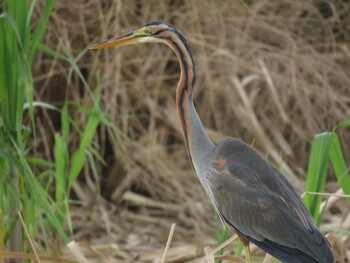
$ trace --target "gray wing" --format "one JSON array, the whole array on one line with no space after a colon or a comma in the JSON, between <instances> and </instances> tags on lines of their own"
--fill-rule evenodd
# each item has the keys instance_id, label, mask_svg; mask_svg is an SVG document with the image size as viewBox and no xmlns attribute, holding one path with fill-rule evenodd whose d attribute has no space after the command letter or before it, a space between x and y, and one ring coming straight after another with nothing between
<instances>
[{"instance_id":1,"label":"gray wing","mask_svg":"<svg viewBox=\"0 0 350 263\"><path fill-rule=\"evenodd\" d=\"M215 147L212 159L212 167L208 174L208 179L212 194L215 200L215 204L221 215L227 222L244 235L260 242L266 239L284 246L299 250L304 252L315 258L322 257L322 252L315 250L315 247L320 247L324 241L324 237L318 230L310 214L304 205L301 199L293 187L279 171L266 161L250 147L238 139L228 138L223 141Z\"/></svg>"}]
</instances>

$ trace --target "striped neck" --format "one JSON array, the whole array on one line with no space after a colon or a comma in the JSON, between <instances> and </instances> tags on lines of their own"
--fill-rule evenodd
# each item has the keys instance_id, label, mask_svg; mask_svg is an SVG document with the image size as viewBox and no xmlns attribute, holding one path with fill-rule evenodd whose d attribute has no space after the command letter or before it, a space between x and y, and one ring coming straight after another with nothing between
<instances>
[{"instance_id":1,"label":"striped neck","mask_svg":"<svg viewBox=\"0 0 350 263\"><path fill-rule=\"evenodd\" d=\"M177 57L180 64L180 71L181 69L180 78L177 86L176 93L176 104L180 121L181 123L183 136L187 150L191 159L191 140L190 136L191 130L191 123L189 123L189 104L193 104L192 99L192 91L195 81L195 68L193 59L191 55L189 46L187 42L181 34L174 30L175 31L168 31L167 36L164 41L175 53Z\"/></svg>"},{"instance_id":2,"label":"striped neck","mask_svg":"<svg viewBox=\"0 0 350 263\"><path fill-rule=\"evenodd\" d=\"M168 31L166 35L163 38L164 43L173 49L179 61L181 70L180 77L177 87L176 94L176 103L185 143L190 159L196 170L202 158L203 153L213 148L213 144L210 140L205 132L202 124L193 104L192 97L192 92L195 81L195 67L193 59L191 55L189 44L181 34L175 30L173 31Z\"/></svg>"}]
</instances>

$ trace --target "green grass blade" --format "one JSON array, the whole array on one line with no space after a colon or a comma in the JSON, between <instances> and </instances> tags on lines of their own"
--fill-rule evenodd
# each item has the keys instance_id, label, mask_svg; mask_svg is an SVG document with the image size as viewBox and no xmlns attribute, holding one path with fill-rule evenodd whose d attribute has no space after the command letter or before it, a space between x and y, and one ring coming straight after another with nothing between
<instances>
[{"instance_id":1,"label":"green grass blade","mask_svg":"<svg viewBox=\"0 0 350 263\"><path fill-rule=\"evenodd\" d=\"M29 163L40 166L48 168L54 168L55 166L55 164L49 161L44 160L36 157L27 157L26 159L28 162Z\"/></svg>"},{"instance_id":2,"label":"green grass blade","mask_svg":"<svg viewBox=\"0 0 350 263\"><path fill-rule=\"evenodd\" d=\"M69 59L67 58L63 55L58 52L51 49L40 43L38 45L38 49L43 52L47 54L61 59L65 61L69 62Z\"/></svg>"},{"instance_id":3,"label":"green grass blade","mask_svg":"<svg viewBox=\"0 0 350 263\"><path fill-rule=\"evenodd\" d=\"M129 139L126 134L125 134L112 122L108 119L106 115L101 112L97 114L99 114L99 121L107 127L111 129L116 132L123 137L123 139L127 140ZM79 103L73 102L69 102L69 105L71 105L79 109L87 114L96 114L96 110L86 107L86 106Z\"/></svg>"},{"instance_id":4,"label":"green grass blade","mask_svg":"<svg viewBox=\"0 0 350 263\"><path fill-rule=\"evenodd\" d=\"M27 33L24 28L23 23L22 10L18 10L18 5L13 6L9 3L9 10L13 17L9 14L5 13L0 16L0 34L5 37L1 38L0 50L2 54L0 62L0 70L2 73L0 76L0 94L0 102L2 106L2 113L4 122L7 128L18 143L20 144L23 110L24 96L27 95L28 100L31 101L33 89L31 71L26 59L25 50L25 37L27 37ZM18 17L18 21L14 19Z\"/></svg>"},{"instance_id":5,"label":"green grass blade","mask_svg":"<svg viewBox=\"0 0 350 263\"><path fill-rule=\"evenodd\" d=\"M217 244L219 245L226 241L229 235L230 229L229 231L229 227L226 224L222 225L222 223L220 219L219 220L219 216L216 212L215 214L216 228L216 236ZM217 252L217 255L222 255L224 250L225 249L222 249ZM218 263L219 263L223 262L220 260L215 261ZM222 227L223 225L223 229Z\"/></svg>"},{"instance_id":6,"label":"green grass blade","mask_svg":"<svg viewBox=\"0 0 350 263\"><path fill-rule=\"evenodd\" d=\"M95 101L94 99L95 99L91 91L89 86L80 70L79 65L78 67L77 63L83 56L88 50L88 48L86 48L80 52L77 57L74 58L68 51L69 50L65 50L66 52L66 56L69 60L69 62L71 66L70 70L69 70L67 78L68 78L69 82L71 81L71 76L74 70L84 85L86 89L89 93L91 97L92 100Z\"/></svg>"},{"instance_id":7,"label":"green grass blade","mask_svg":"<svg viewBox=\"0 0 350 263\"><path fill-rule=\"evenodd\" d=\"M60 109L56 107L51 104L43 102L38 101L34 101L33 100L32 105L31 105L27 102L23 104L23 109L26 110L30 108L31 106L33 107L39 107L52 110L59 111L60 111Z\"/></svg>"},{"instance_id":8,"label":"green grass blade","mask_svg":"<svg viewBox=\"0 0 350 263\"><path fill-rule=\"evenodd\" d=\"M21 169L22 175L21 177L23 181L23 186L26 191L32 193L36 193L32 197L30 201L36 203L35 210L30 212L36 213L39 209L40 215L38 216L42 217L42 211L45 211L45 215L50 223L57 231L63 239L65 243L69 242L68 237L65 232L62 224L57 217L55 212L53 209L53 204L49 195L42 187L36 179L36 178L29 166L25 158L24 153L17 145L14 145L17 154ZM43 208L40 211L39 208Z\"/></svg>"},{"instance_id":9,"label":"green grass blade","mask_svg":"<svg viewBox=\"0 0 350 263\"><path fill-rule=\"evenodd\" d=\"M68 142L69 138L70 128L70 121L68 109L68 103L66 102L63 107L61 117L61 121L62 129L61 127L62 132L62 136L64 141Z\"/></svg>"},{"instance_id":10,"label":"green grass blade","mask_svg":"<svg viewBox=\"0 0 350 263\"><path fill-rule=\"evenodd\" d=\"M49 48L42 44L39 44L38 47L41 51L50 55L57 57L66 61L71 65L71 69L69 71L68 76L68 80L70 81L73 70L78 75L85 87L91 96L91 99L94 100L94 98L93 94L92 94L88 84L83 76L77 63L83 56L88 50L88 48L85 49L81 51L77 57L75 59L66 49L65 51L65 55L63 55Z\"/></svg>"},{"instance_id":11,"label":"green grass blade","mask_svg":"<svg viewBox=\"0 0 350 263\"><path fill-rule=\"evenodd\" d=\"M1 19L4 23L7 22L13 31L16 40L19 45L20 48L23 49L23 45L20 36L17 26L16 22L13 18L12 16L7 13L2 13L0 16L0 21ZM8 36L11 35L8 27L6 26L8 25L3 24L2 26L4 30L2 35L5 35L6 33L6 37L10 37ZM8 41L15 41L13 40L14 39L10 40L7 38ZM5 41L5 38L2 39ZM12 38L14 37L12 36L11 36Z\"/></svg>"},{"instance_id":12,"label":"green grass blade","mask_svg":"<svg viewBox=\"0 0 350 263\"><path fill-rule=\"evenodd\" d=\"M0 149L0 157L4 159L9 163L13 165L22 173L23 173L23 168L21 164L16 157L16 156L13 155Z\"/></svg>"},{"instance_id":13,"label":"green grass blade","mask_svg":"<svg viewBox=\"0 0 350 263\"><path fill-rule=\"evenodd\" d=\"M345 161L341 147L338 137L335 133L333 135L332 146L330 149L330 158L332 165L332 167L337 178L338 183L343 190L344 194L350 195L350 184L349 167L347 167ZM349 203L350 202L350 198L348 198Z\"/></svg>"},{"instance_id":14,"label":"green grass blade","mask_svg":"<svg viewBox=\"0 0 350 263\"><path fill-rule=\"evenodd\" d=\"M25 51L26 53L30 38L30 28L27 27L27 13L29 8L28 5L29 2L26 0L17 0L15 1L7 1L8 7L8 11L16 22L16 25L18 29L19 37L21 40L21 49Z\"/></svg>"},{"instance_id":15,"label":"green grass blade","mask_svg":"<svg viewBox=\"0 0 350 263\"><path fill-rule=\"evenodd\" d=\"M241 256L242 254L242 252L244 248L243 244L240 240L238 237L236 245L234 252L234 255L237 256Z\"/></svg>"},{"instance_id":16,"label":"green grass blade","mask_svg":"<svg viewBox=\"0 0 350 263\"><path fill-rule=\"evenodd\" d=\"M35 179L36 178L32 178L34 184L33 187L35 193L39 193L37 195L38 200L37 203L41 204L50 223L57 231L60 235L66 244L69 242L69 239L65 232L63 227L62 222L60 222L55 213L52 204L47 200L49 199L47 195L45 195L45 192Z\"/></svg>"},{"instance_id":17,"label":"green grass blade","mask_svg":"<svg viewBox=\"0 0 350 263\"><path fill-rule=\"evenodd\" d=\"M96 110L91 114L89 115L89 119L85 127L85 129L82 135L81 140L79 147L73 155L72 157L71 166L71 170L69 176L69 188L71 187L73 183L77 178L82 169L86 159L86 153L87 149L91 144L98 125L99 123L99 111L98 104L95 104L94 109Z\"/></svg>"},{"instance_id":18,"label":"green grass blade","mask_svg":"<svg viewBox=\"0 0 350 263\"><path fill-rule=\"evenodd\" d=\"M328 164L328 158L330 150L333 137L333 133L327 132L326 133L318 134L313 139L309 162L307 178L306 185L306 192L323 192L324 190L326 181ZM322 196L316 195L307 194L304 198L305 204L314 218L317 224L320 222L320 218L319 213Z\"/></svg>"},{"instance_id":19,"label":"green grass blade","mask_svg":"<svg viewBox=\"0 0 350 263\"><path fill-rule=\"evenodd\" d=\"M334 129L334 130L341 127L350 127L350 120L349 120L342 122L336 125Z\"/></svg>"},{"instance_id":20,"label":"green grass blade","mask_svg":"<svg viewBox=\"0 0 350 263\"><path fill-rule=\"evenodd\" d=\"M37 0L32 0L27 14L27 18L26 25L29 29L30 32L31 23L31 21L34 11L35 7L37 3Z\"/></svg>"},{"instance_id":21,"label":"green grass blade","mask_svg":"<svg viewBox=\"0 0 350 263\"><path fill-rule=\"evenodd\" d=\"M17 118L16 108L17 102L17 96L19 84L20 58L18 46L21 46L22 44L16 23L10 15L5 13L0 16L0 33L2 37L0 39L1 62L0 67L1 74L0 83L0 99L3 121L8 131L11 131L12 135L16 136L16 129L18 126L16 122Z\"/></svg>"},{"instance_id":22,"label":"green grass blade","mask_svg":"<svg viewBox=\"0 0 350 263\"><path fill-rule=\"evenodd\" d=\"M56 189L55 193L56 197L56 202L61 203L65 198L65 194L67 189L66 184L66 161L65 161L67 153L67 148L66 150L65 144L59 134L55 134L55 147L54 151L55 155L55 163Z\"/></svg>"},{"instance_id":23,"label":"green grass blade","mask_svg":"<svg viewBox=\"0 0 350 263\"><path fill-rule=\"evenodd\" d=\"M94 155L97 155L90 152L87 153L87 154L89 165L90 168L93 176L96 182L99 182L99 173L97 172L96 161L94 157ZM101 191L100 188L100 184L98 183L96 183L95 189L96 199L97 200L100 195Z\"/></svg>"},{"instance_id":24,"label":"green grass blade","mask_svg":"<svg viewBox=\"0 0 350 263\"><path fill-rule=\"evenodd\" d=\"M32 38L31 48L30 52L28 56L28 60L30 64L31 65L38 49L38 46L45 31L48 21L49 17L51 14L56 2L56 0L47 0L43 11L38 24L37 25L34 31Z\"/></svg>"}]
</instances>

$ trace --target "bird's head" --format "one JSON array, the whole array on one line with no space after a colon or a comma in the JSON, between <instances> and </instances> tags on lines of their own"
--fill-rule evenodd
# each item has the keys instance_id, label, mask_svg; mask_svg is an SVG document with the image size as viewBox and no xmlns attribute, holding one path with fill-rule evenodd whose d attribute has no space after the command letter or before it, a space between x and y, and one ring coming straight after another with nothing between
<instances>
[{"instance_id":1,"label":"bird's head","mask_svg":"<svg viewBox=\"0 0 350 263\"><path fill-rule=\"evenodd\" d=\"M170 33L175 34L179 34L173 27L168 24L164 22L156 22L151 22L144 25L138 29L118 37L113 38L102 41L90 46L89 49L99 49L106 48L114 46L126 45L130 45L140 43L151 42L155 42L164 43L166 35Z\"/></svg>"}]
</instances>

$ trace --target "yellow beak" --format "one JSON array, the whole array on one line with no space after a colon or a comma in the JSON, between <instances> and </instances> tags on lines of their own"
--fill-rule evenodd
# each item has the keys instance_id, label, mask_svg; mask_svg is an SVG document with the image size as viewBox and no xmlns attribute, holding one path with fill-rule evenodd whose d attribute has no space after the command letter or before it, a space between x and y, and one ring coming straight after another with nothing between
<instances>
[{"instance_id":1,"label":"yellow beak","mask_svg":"<svg viewBox=\"0 0 350 263\"><path fill-rule=\"evenodd\" d=\"M135 35L135 31L131 32L130 32L121 36L109 39L99 42L90 46L89 49L99 49L106 48L114 46L126 45L130 45L134 44L139 43L142 37L139 35Z\"/></svg>"}]
</instances>

